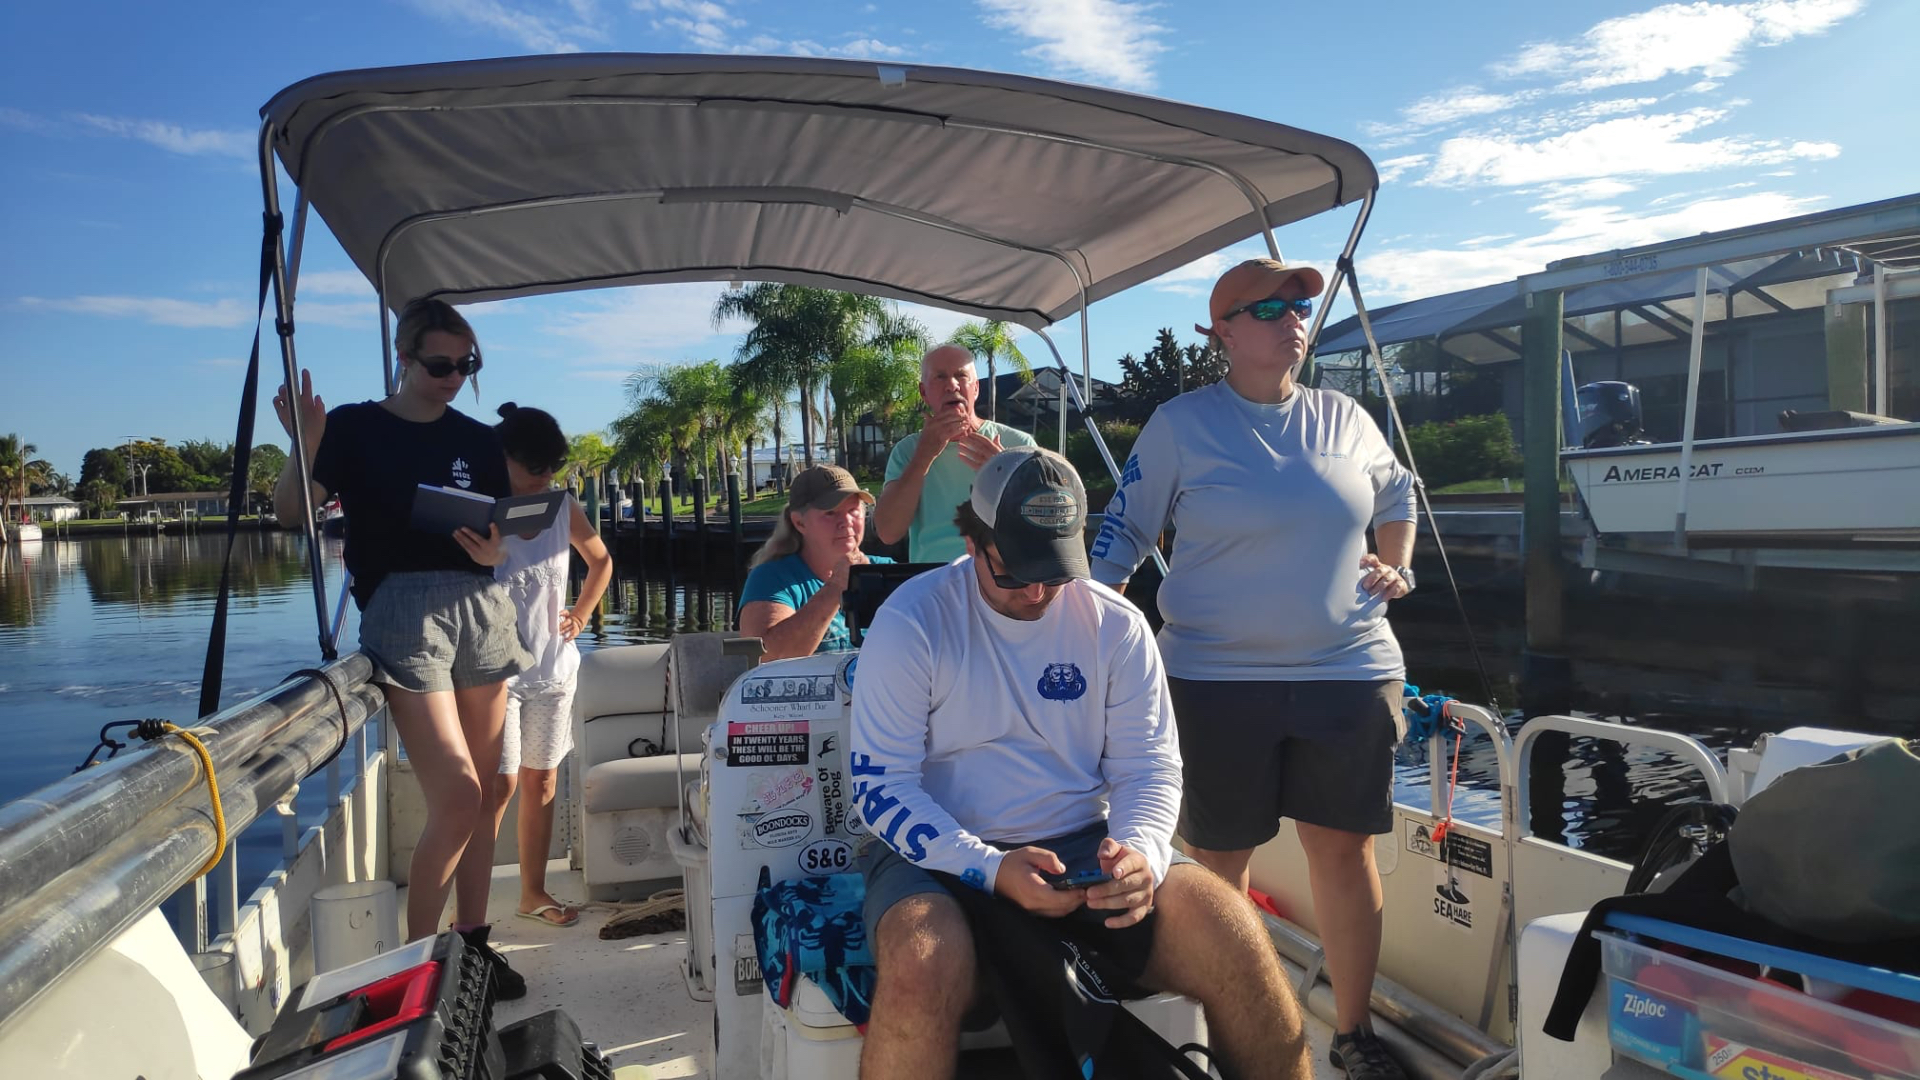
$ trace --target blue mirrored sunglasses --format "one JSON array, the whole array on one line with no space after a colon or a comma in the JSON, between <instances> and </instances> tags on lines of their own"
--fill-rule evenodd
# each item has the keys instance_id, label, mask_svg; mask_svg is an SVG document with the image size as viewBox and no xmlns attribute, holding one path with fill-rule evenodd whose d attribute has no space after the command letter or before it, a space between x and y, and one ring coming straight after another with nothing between
<instances>
[{"instance_id":1,"label":"blue mirrored sunglasses","mask_svg":"<svg viewBox=\"0 0 1920 1080\"><path fill-rule=\"evenodd\" d=\"M1304 322L1312 316L1313 301L1310 297L1288 300L1277 298L1259 300L1228 312L1223 318L1231 318L1243 312L1247 313L1259 321L1276 321L1290 312Z\"/></svg>"}]
</instances>

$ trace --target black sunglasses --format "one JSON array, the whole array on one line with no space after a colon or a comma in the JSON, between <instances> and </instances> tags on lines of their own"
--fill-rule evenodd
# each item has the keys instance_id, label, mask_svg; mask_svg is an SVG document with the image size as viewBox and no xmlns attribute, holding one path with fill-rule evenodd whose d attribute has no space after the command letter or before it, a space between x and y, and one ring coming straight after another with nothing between
<instances>
[{"instance_id":1,"label":"black sunglasses","mask_svg":"<svg viewBox=\"0 0 1920 1080\"><path fill-rule=\"evenodd\" d=\"M1243 312L1249 313L1257 321L1276 321L1290 312L1304 322L1311 317L1313 309L1313 299L1307 298L1288 300L1277 298L1268 298L1253 302L1228 312L1223 318L1231 318Z\"/></svg>"},{"instance_id":2,"label":"black sunglasses","mask_svg":"<svg viewBox=\"0 0 1920 1080\"><path fill-rule=\"evenodd\" d=\"M445 357L429 356L414 356L414 362L431 377L442 378L457 372L464 377L470 376L481 370L483 363L477 352L471 352L457 360Z\"/></svg>"},{"instance_id":3,"label":"black sunglasses","mask_svg":"<svg viewBox=\"0 0 1920 1080\"><path fill-rule=\"evenodd\" d=\"M1049 586L1064 585L1072 580L1071 575L1037 582L1026 582L1013 577L1003 572L1003 568L996 568L994 559L983 552L990 577L996 586L1004 590L1013 591L1020 591L1034 584Z\"/></svg>"}]
</instances>

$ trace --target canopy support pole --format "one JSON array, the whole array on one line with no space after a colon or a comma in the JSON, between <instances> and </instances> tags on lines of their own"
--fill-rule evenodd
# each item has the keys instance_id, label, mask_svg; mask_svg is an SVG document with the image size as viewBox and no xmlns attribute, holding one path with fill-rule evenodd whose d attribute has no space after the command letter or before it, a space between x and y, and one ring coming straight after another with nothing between
<instances>
[{"instance_id":1,"label":"canopy support pole","mask_svg":"<svg viewBox=\"0 0 1920 1080\"><path fill-rule=\"evenodd\" d=\"M293 455L298 484L317 625L318 640L323 657L330 660L335 657L329 626L324 569L312 495L312 480L304 451L304 423L299 408L290 408L294 431ZM272 247L272 280L276 329L280 342L285 382L290 393L297 393L300 383L293 336L293 298L285 247L277 240ZM271 122L263 122L258 145L264 208L268 216L273 219L281 213L272 145L275 132ZM303 197L298 205L305 207Z\"/></svg>"},{"instance_id":2,"label":"canopy support pole","mask_svg":"<svg viewBox=\"0 0 1920 1080\"><path fill-rule=\"evenodd\" d=\"M1361 236L1368 221L1377 193L1377 187L1367 193L1357 214L1356 219L1323 294L1326 300L1317 307L1308 337L1308 345L1296 375L1296 381L1304 385L1311 385L1316 362L1315 353L1320 335L1334 300L1339 294L1345 277L1350 276L1349 268ZM1280 257L1270 229L1267 229L1269 246L1276 261Z\"/></svg>"},{"instance_id":3,"label":"canopy support pole","mask_svg":"<svg viewBox=\"0 0 1920 1080\"><path fill-rule=\"evenodd\" d=\"M1043 330L1035 330L1035 334L1046 344L1053 356L1063 382L1063 391L1059 399L1062 403L1061 414L1064 433L1065 402L1067 395L1071 394L1101 459L1116 483L1116 493L1122 485L1121 472L1091 416L1077 386L1073 382L1061 354L1048 334ZM1156 545L1148 550L1163 579L1168 571L1167 563ZM1062 444L1064 457L1064 434Z\"/></svg>"},{"instance_id":4,"label":"canopy support pole","mask_svg":"<svg viewBox=\"0 0 1920 1080\"><path fill-rule=\"evenodd\" d=\"M1888 416L1888 380L1889 376L1887 298L1886 268L1884 264L1876 262L1874 267L1875 373L1874 382L1873 411L1876 416Z\"/></svg>"},{"instance_id":5,"label":"canopy support pole","mask_svg":"<svg viewBox=\"0 0 1920 1080\"><path fill-rule=\"evenodd\" d=\"M1677 501L1673 541L1674 550L1684 552L1687 545L1686 535L1687 504L1696 430L1696 418L1703 357L1705 315L1708 268L1703 265L1696 270L1696 274L1682 440L1677 488Z\"/></svg>"}]
</instances>

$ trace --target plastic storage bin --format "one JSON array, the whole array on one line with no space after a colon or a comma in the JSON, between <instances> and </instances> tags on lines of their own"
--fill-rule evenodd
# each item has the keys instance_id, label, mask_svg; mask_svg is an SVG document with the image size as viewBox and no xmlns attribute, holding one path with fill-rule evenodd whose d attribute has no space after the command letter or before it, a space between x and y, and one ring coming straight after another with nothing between
<instances>
[{"instance_id":1,"label":"plastic storage bin","mask_svg":"<svg viewBox=\"0 0 1920 1080\"><path fill-rule=\"evenodd\" d=\"M1763 979L1761 963L1736 956L1702 956L1692 959L1663 950L1657 941L1633 940L1617 931L1600 932L1609 1003L1609 1040L1618 1052L1692 1080L1707 1077L1741 1080L1920 1080L1920 1029ZM1781 969L1783 957L1799 957L1796 973L1818 974L1826 993L1850 1002L1864 1001L1860 983L1878 983L1880 989L1904 989L1886 982L1891 973L1858 969L1862 978L1835 979L1836 962L1803 954L1782 954L1767 959ZM1917 1007L1903 995L1876 997L1876 1008L1902 1013ZM1910 981L1920 991L1920 980L1895 975L1893 979Z\"/></svg>"}]
</instances>

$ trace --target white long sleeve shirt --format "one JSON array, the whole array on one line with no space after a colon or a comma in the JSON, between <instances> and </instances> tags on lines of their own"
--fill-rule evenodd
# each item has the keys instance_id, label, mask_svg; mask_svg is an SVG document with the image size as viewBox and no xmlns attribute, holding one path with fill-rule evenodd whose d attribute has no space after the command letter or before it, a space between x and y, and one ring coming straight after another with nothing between
<instances>
[{"instance_id":1,"label":"white long sleeve shirt","mask_svg":"<svg viewBox=\"0 0 1920 1080\"><path fill-rule=\"evenodd\" d=\"M1005 851L1073 832L1106 818L1110 837L1147 857L1156 883L1165 878L1181 796L1181 762L1165 678L1146 622L1137 609L1109 588L1085 580L1067 584L1040 620L1021 622L994 611L981 596L972 558L966 558L906 582L883 605L866 635L853 688L848 761L853 800L871 832L914 864L951 873L990 893Z\"/></svg>"},{"instance_id":2,"label":"white long sleeve shirt","mask_svg":"<svg viewBox=\"0 0 1920 1080\"><path fill-rule=\"evenodd\" d=\"M1184 394L1160 406L1140 433L1090 553L1093 578L1111 584L1128 580L1171 520L1176 532L1167 576L1157 595L1163 622L1158 641L1169 675L1199 681L1377 680L1404 677L1403 655L1386 619L1387 602L1363 589L1361 565L1368 526L1416 518L1412 474L1397 461L1377 424L1350 398L1336 391L1297 387L1288 400L1274 406L1247 401L1222 382Z\"/></svg>"}]
</instances>

